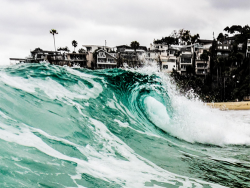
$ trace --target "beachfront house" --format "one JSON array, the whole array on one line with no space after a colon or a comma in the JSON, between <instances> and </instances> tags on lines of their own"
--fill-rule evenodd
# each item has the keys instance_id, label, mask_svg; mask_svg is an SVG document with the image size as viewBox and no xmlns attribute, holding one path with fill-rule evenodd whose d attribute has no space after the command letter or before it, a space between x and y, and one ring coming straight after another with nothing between
<instances>
[{"instance_id":1,"label":"beachfront house","mask_svg":"<svg viewBox=\"0 0 250 188\"><path fill-rule=\"evenodd\" d=\"M209 56L207 61L206 61L203 59L201 59L201 55L206 51L210 51L209 50L212 45L213 40L207 40L201 39L200 38L199 43L194 44L194 49L196 58L195 59L195 71L196 75L203 76L205 76L210 73L210 56Z\"/></svg>"},{"instance_id":2,"label":"beachfront house","mask_svg":"<svg viewBox=\"0 0 250 188\"><path fill-rule=\"evenodd\" d=\"M110 53L115 51L116 49L114 46L112 49L112 47L97 45L81 45L86 49L87 55L87 67L90 68L97 68L97 64L96 60L94 56L94 54L97 50L104 49L105 51Z\"/></svg>"},{"instance_id":3,"label":"beachfront house","mask_svg":"<svg viewBox=\"0 0 250 188\"><path fill-rule=\"evenodd\" d=\"M97 62L96 62L98 70L99 69L106 69L117 68L117 62L116 53L112 52L110 53L103 49L100 49L96 51L97 55Z\"/></svg>"},{"instance_id":4,"label":"beachfront house","mask_svg":"<svg viewBox=\"0 0 250 188\"><path fill-rule=\"evenodd\" d=\"M121 46L116 46L117 50L117 55L123 59L123 66L126 67L138 67L143 65L146 61L147 56L146 51L147 53L147 47L143 46L139 46L136 50L136 51L129 46L127 45L119 45Z\"/></svg>"},{"instance_id":5,"label":"beachfront house","mask_svg":"<svg viewBox=\"0 0 250 188\"><path fill-rule=\"evenodd\" d=\"M173 46L168 46L166 52L164 49L164 52L161 52L160 59L162 63L162 71L166 73L170 73L174 70L177 70L178 57L176 56L178 53L179 49Z\"/></svg>"},{"instance_id":6,"label":"beachfront house","mask_svg":"<svg viewBox=\"0 0 250 188\"><path fill-rule=\"evenodd\" d=\"M180 70L181 74L187 74L187 66L193 66L193 45L186 45L188 46L183 46L180 48L180 52L181 52L179 60L180 64Z\"/></svg>"}]
</instances>

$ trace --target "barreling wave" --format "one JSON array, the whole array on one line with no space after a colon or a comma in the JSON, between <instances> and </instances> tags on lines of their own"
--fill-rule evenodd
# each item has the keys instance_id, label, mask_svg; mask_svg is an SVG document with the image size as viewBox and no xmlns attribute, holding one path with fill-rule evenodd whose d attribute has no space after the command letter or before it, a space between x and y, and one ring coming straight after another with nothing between
<instances>
[{"instance_id":1,"label":"barreling wave","mask_svg":"<svg viewBox=\"0 0 250 188\"><path fill-rule=\"evenodd\" d=\"M0 183L1 187L224 187L249 187L249 165L250 123L248 119L242 117L248 112L224 112L206 107L193 92L188 93L189 99L185 96L180 95L175 85L168 76L158 72L157 67L147 67L136 70L126 70L118 69L93 71L85 69L54 66L42 62L42 64L21 64L0 69L0 159Z\"/></svg>"}]
</instances>

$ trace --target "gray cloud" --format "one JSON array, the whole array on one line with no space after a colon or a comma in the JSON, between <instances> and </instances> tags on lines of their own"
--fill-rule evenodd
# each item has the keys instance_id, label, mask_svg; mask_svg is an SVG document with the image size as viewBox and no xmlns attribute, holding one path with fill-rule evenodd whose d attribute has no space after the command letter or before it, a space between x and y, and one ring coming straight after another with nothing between
<instances>
[{"instance_id":1,"label":"gray cloud","mask_svg":"<svg viewBox=\"0 0 250 188\"><path fill-rule=\"evenodd\" d=\"M183 28L191 30L192 34L199 33L202 38L212 38L212 32L218 33L222 31L225 26L236 24L245 25L248 21L248 13L250 1L237 0L237 2L233 0L228 1L222 0L218 1L212 0L201 1L195 0L178 0L170 2L165 0L104 0L81 0L73 0L69 1L63 0L10 0L0 0L1 7L0 16L0 23L1 27L0 34L0 59L5 59L1 64L8 62L8 57L12 56L23 57L28 55L30 49L37 47L53 50L53 42L52 37L48 31L53 28L57 29L59 33L56 37L56 46L67 46L71 48L71 40L77 40L79 45L86 44L104 44L104 40L108 40L108 45L113 46L123 44L128 44L133 40L137 40L143 45L149 45L153 40L170 34L174 29L177 30Z\"/></svg>"},{"instance_id":2,"label":"gray cloud","mask_svg":"<svg viewBox=\"0 0 250 188\"><path fill-rule=\"evenodd\" d=\"M249 10L250 6L250 1L246 0L209 0L210 4L211 2L212 7L224 10L229 10L234 9L239 10L237 9Z\"/></svg>"}]
</instances>

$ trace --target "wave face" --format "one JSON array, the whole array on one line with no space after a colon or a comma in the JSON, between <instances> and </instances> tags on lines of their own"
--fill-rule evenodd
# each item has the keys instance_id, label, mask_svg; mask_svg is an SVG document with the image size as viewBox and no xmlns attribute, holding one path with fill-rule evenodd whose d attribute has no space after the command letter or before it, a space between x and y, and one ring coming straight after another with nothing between
<instances>
[{"instance_id":1,"label":"wave face","mask_svg":"<svg viewBox=\"0 0 250 188\"><path fill-rule=\"evenodd\" d=\"M181 187L250 187L249 164L250 146L250 120L248 111L221 111L204 106L192 92L184 96L179 94L169 77L160 73L153 67L148 67L138 70L124 70L118 69L93 71L84 69L54 66L47 64L21 64L10 67L0 68L0 187L95 187Z\"/></svg>"}]
</instances>

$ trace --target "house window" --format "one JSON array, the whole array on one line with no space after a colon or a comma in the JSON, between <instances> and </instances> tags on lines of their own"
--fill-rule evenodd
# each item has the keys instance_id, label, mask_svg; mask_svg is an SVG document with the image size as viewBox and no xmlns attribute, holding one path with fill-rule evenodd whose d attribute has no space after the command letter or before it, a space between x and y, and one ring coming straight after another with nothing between
<instances>
[{"instance_id":1,"label":"house window","mask_svg":"<svg viewBox=\"0 0 250 188\"><path fill-rule=\"evenodd\" d=\"M218 49L222 49L222 46L218 46Z\"/></svg>"},{"instance_id":2,"label":"house window","mask_svg":"<svg viewBox=\"0 0 250 188\"><path fill-rule=\"evenodd\" d=\"M191 63L191 58L182 58L181 61L181 63Z\"/></svg>"},{"instance_id":3,"label":"house window","mask_svg":"<svg viewBox=\"0 0 250 188\"><path fill-rule=\"evenodd\" d=\"M108 58L108 62L110 63L114 63L114 59L112 59Z\"/></svg>"},{"instance_id":4,"label":"house window","mask_svg":"<svg viewBox=\"0 0 250 188\"><path fill-rule=\"evenodd\" d=\"M163 65L163 69L168 69L168 65Z\"/></svg>"},{"instance_id":5,"label":"house window","mask_svg":"<svg viewBox=\"0 0 250 188\"><path fill-rule=\"evenodd\" d=\"M106 60L102 58L98 58L98 62L101 63L105 63L106 61Z\"/></svg>"},{"instance_id":6,"label":"house window","mask_svg":"<svg viewBox=\"0 0 250 188\"><path fill-rule=\"evenodd\" d=\"M224 49L228 49L228 46L224 46Z\"/></svg>"}]
</instances>

